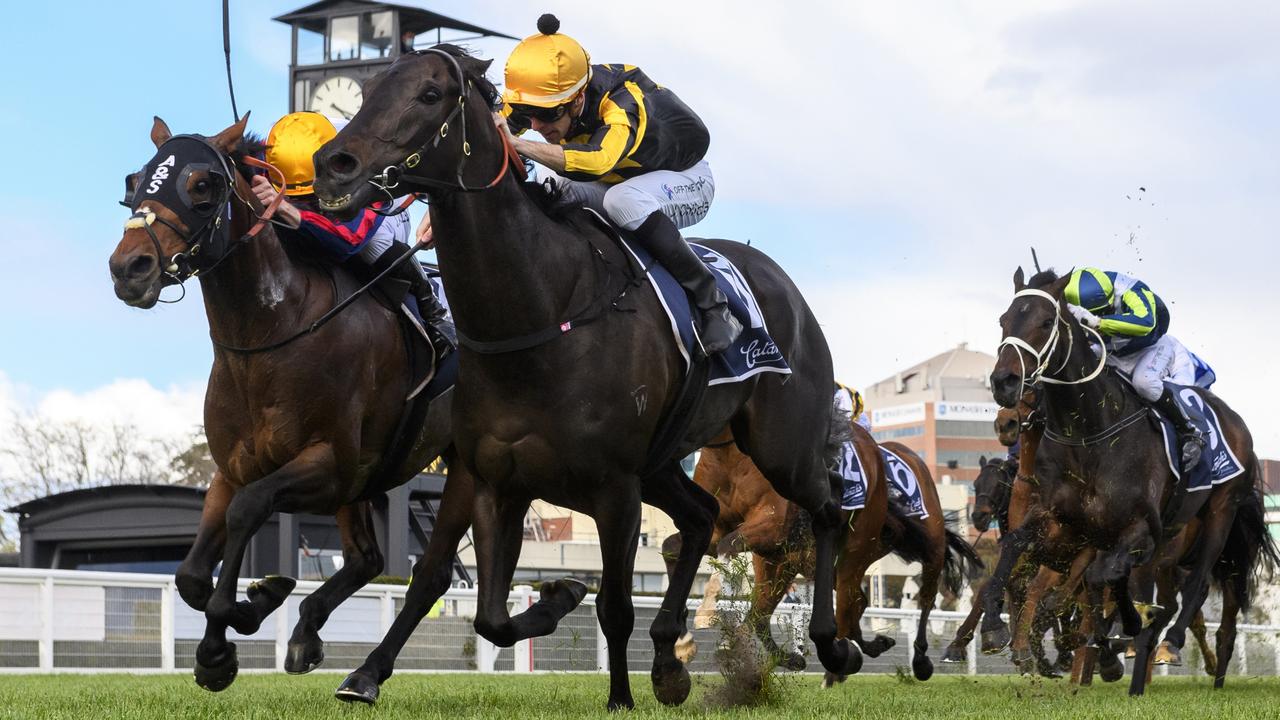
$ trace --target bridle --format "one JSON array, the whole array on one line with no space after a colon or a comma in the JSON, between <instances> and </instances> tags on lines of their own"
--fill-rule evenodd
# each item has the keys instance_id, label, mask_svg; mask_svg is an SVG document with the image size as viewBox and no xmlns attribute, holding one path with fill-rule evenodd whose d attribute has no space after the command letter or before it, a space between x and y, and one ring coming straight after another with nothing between
<instances>
[{"instance_id":1,"label":"bridle","mask_svg":"<svg viewBox=\"0 0 1280 720\"><path fill-rule=\"evenodd\" d=\"M1015 293L1014 298L1035 297L1045 299L1054 305L1055 321L1049 336L1041 348L1035 348L1021 338L1011 335L1003 339L998 347L997 356L1007 347L1014 347L1021 367L1019 397L1024 396L1027 385L1039 382L1058 385L1076 385L1089 382L1097 378L1105 367L1107 352L1104 341L1100 333L1085 324L1080 326L1096 337L1101 348L1101 354L1096 368L1086 376L1075 380L1062 380L1052 376L1063 372L1070 360L1074 342L1069 323L1062 317L1060 301L1052 295L1042 290L1028 288ZM1063 325L1069 329L1065 334L1068 340L1067 349L1060 364L1050 372L1048 367L1063 335L1059 330ZM1038 364L1028 376L1022 350L1032 356Z\"/></svg>"},{"instance_id":2,"label":"bridle","mask_svg":"<svg viewBox=\"0 0 1280 720\"><path fill-rule=\"evenodd\" d=\"M234 196L253 212L253 205L240 194L237 180L239 176L228 157L205 138L197 135L176 135L166 140L143 170L130 176L137 181L131 188L127 181L125 204L133 212L124 225L125 229L143 229L152 241L163 273L183 289L183 294L165 303L179 302L185 295L184 282L188 279L212 272L237 248L255 238L271 219L283 198L282 194L277 196L247 232L233 241L230 237L231 202ZM203 170L218 185L213 202L193 203L186 187L190 174ZM187 249L175 254L166 261L162 245L153 227L157 223L168 228L179 237ZM274 174L283 188L285 175L277 168L253 157L244 157L243 162ZM180 225L160 217L150 205L153 200L177 216Z\"/></svg>"},{"instance_id":3,"label":"bridle","mask_svg":"<svg viewBox=\"0 0 1280 720\"><path fill-rule=\"evenodd\" d=\"M459 94L454 108L436 130L410 154L397 164L388 166L366 181L391 198L395 197L392 191L405 182L415 186L447 191L478 192L493 188L503 180L510 165L516 167L523 180L524 166L505 132L499 131L504 153L500 168L493 180L482 186L468 186L463 177L471 152L471 146L468 139L466 105L468 96L473 88L473 83L466 78L456 56L434 47L405 54L418 56L437 55L446 59L459 85ZM455 119L460 126L461 140L461 152L454 173L454 182L442 181L416 172L428 153L437 149L450 132ZM397 214L407 209L408 202L384 214Z\"/></svg>"}]
</instances>

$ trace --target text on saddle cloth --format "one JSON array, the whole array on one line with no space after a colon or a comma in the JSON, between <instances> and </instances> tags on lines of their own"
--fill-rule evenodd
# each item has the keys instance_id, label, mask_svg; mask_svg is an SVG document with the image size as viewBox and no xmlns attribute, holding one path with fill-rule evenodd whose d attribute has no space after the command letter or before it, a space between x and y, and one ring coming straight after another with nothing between
<instances>
[{"instance_id":1,"label":"text on saddle cloth","mask_svg":"<svg viewBox=\"0 0 1280 720\"><path fill-rule=\"evenodd\" d=\"M742 274L728 259L711 249L695 243L690 243L691 248L710 268L719 288L727 296L729 309L743 326L743 331L734 344L716 356L711 364L708 385L714 385L738 382L764 372L790 374L791 370L780 350L769 334L758 302ZM670 321L673 332L687 367L695 345L693 307L685 291L667 270L654 262L652 256L636 243L630 242L623 238L624 246L644 268Z\"/></svg>"},{"instance_id":2,"label":"text on saddle cloth","mask_svg":"<svg viewBox=\"0 0 1280 720\"><path fill-rule=\"evenodd\" d=\"M1245 469L1226 441L1220 421L1214 410L1194 388L1166 382L1166 386L1171 390L1191 421L1201 432L1205 439L1205 446L1199 463L1190 473L1185 484L1188 492L1206 490L1231 480L1243 473ZM1167 461L1174 475L1181 479L1181 449L1172 422L1156 413L1160 419Z\"/></svg>"},{"instance_id":3,"label":"text on saddle cloth","mask_svg":"<svg viewBox=\"0 0 1280 720\"><path fill-rule=\"evenodd\" d=\"M924 519L929 516L925 507L919 480L910 465L893 452L879 447L887 476L890 501L899 507L905 516ZM856 510L864 507L866 499L866 473L851 441L846 441L842 446L836 469L844 481L841 504L842 510Z\"/></svg>"}]
</instances>

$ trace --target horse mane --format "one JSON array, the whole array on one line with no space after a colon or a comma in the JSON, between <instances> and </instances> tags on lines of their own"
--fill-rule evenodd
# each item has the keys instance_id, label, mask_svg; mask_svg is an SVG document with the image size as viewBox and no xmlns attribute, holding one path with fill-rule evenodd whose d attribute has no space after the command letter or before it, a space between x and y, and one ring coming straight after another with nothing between
<instances>
[{"instance_id":1,"label":"horse mane","mask_svg":"<svg viewBox=\"0 0 1280 720\"><path fill-rule=\"evenodd\" d=\"M1029 279L1026 285L1028 288L1041 289L1059 280L1060 278L1055 269L1049 268L1038 272Z\"/></svg>"},{"instance_id":2,"label":"horse mane","mask_svg":"<svg viewBox=\"0 0 1280 720\"><path fill-rule=\"evenodd\" d=\"M254 132L246 132L230 155L236 170L247 180L253 176L255 170L243 162L245 157L252 157L264 160L267 147L265 140Z\"/></svg>"}]
</instances>

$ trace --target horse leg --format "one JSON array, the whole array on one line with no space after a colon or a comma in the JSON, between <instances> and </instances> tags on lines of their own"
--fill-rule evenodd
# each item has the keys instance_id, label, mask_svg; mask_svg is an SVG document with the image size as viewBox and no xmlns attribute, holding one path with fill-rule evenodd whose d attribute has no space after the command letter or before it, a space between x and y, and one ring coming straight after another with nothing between
<instances>
[{"instance_id":1,"label":"horse leg","mask_svg":"<svg viewBox=\"0 0 1280 720\"><path fill-rule=\"evenodd\" d=\"M1011 660L1023 675L1035 673L1036 669L1030 646L1030 639L1037 616L1037 612L1043 598L1052 584L1061 580L1061 575L1047 568L1042 566L1027 587L1021 609L1017 614L1015 621Z\"/></svg>"},{"instance_id":2,"label":"horse leg","mask_svg":"<svg viewBox=\"0 0 1280 720\"><path fill-rule=\"evenodd\" d=\"M943 571L947 549L945 536L939 535L930 548L930 555L922 565L922 578L917 597L917 604L920 615L915 639L913 643L912 672L917 680L926 681L933 676L934 666L928 656L928 622L930 613L934 609L940 580Z\"/></svg>"},{"instance_id":3,"label":"horse leg","mask_svg":"<svg viewBox=\"0 0 1280 720\"><path fill-rule=\"evenodd\" d=\"M836 603L837 631L840 637L853 641L855 647L869 657L877 657L894 646L895 640L889 636L879 635L869 641L864 640L861 628L861 619L869 602L862 586L867 567L881 555L877 542L868 543L869 538L863 538L863 542L847 542L837 566ZM828 671L824 674L823 687L830 687L839 682L844 682L848 673L835 673Z\"/></svg>"},{"instance_id":4,"label":"horse leg","mask_svg":"<svg viewBox=\"0 0 1280 720\"><path fill-rule=\"evenodd\" d=\"M972 642L976 628L982 616L982 605L981 600L988 581L983 581L974 597L974 602L968 615L958 628L955 638L948 646L942 659L943 663L962 663L967 661L966 647Z\"/></svg>"},{"instance_id":5,"label":"horse leg","mask_svg":"<svg viewBox=\"0 0 1280 720\"><path fill-rule=\"evenodd\" d=\"M250 635L257 631L263 619L281 605L296 585L293 579L271 575L249 586L246 601L236 602L237 582L248 542L277 507L295 507L304 503L313 504L331 494L335 472L332 448L324 443L310 446L272 473L239 489L228 506L226 516L226 542L221 573L206 607L206 633L197 647L194 673L198 685L215 692L226 688L233 682L238 671L235 645L226 640L226 630L229 626L242 635Z\"/></svg>"},{"instance_id":6,"label":"horse leg","mask_svg":"<svg viewBox=\"0 0 1280 720\"><path fill-rule=\"evenodd\" d=\"M510 615L507 603L511 584L523 541L523 521L530 504L529 498L504 495L487 483L475 483L473 524L475 539L478 582L477 609L474 627L481 636L500 647L509 647L522 640L551 634L556 628L560 619L573 610L586 595L587 587L579 581L569 578L541 584L539 601L514 617Z\"/></svg>"},{"instance_id":7,"label":"horse leg","mask_svg":"<svg viewBox=\"0 0 1280 720\"><path fill-rule=\"evenodd\" d=\"M983 590L982 650L983 654L996 654L1010 643L1010 633L1007 625L1000 617L1003 607L1005 587L1008 582L1014 567L1025 551L1039 528L1039 523L1029 521L1000 540L1000 553L996 568Z\"/></svg>"},{"instance_id":8,"label":"horse leg","mask_svg":"<svg viewBox=\"0 0 1280 720\"><path fill-rule=\"evenodd\" d=\"M714 524L718 513L718 504L714 497L689 480L678 463L672 463L669 467L644 480L641 486L641 500L666 513L674 522L682 539L674 564L668 559L669 583L660 608L649 630L655 649L651 678L655 696L664 705L679 705L685 701L691 688L690 676L684 662L676 654L676 642L687 633L687 603L702 556L710 543Z\"/></svg>"},{"instance_id":9,"label":"horse leg","mask_svg":"<svg viewBox=\"0 0 1280 720\"><path fill-rule=\"evenodd\" d=\"M1212 569L1221 556L1235 518L1234 506L1205 514L1201 531L1199 553L1180 589L1182 604L1178 617L1165 635L1165 644L1170 654L1181 665L1180 652L1185 643L1185 632L1197 610L1201 608L1207 595Z\"/></svg>"},{"instance_id":10,"label":"horse leg","mask_svg":"<svg viewBox=\"0 0 1280 720\"><path fill-rule=\"evenodd\" d=\"M226 536L226 511L235 491L227 482L221 470L217 470L206 493L195 541L175 573L175 585L184 602L194 610L203 612L213 591L212 573L217 562L222 558Z\"/></svg>"},{"instance_id":11,"label":"horse leg","mask_svg":"<svg viewBox=\"0 0 1280 720\"><path fill-rule=\"evenodd\" d=\"M791 671L802 671L807 664L802 654L794 649L785 651L777 645L772 635L771 622L774 613L803 564L799 556L803 551L784 552L778 559L768 558L759 554L753 554L755 583L753 588L752 604L748 614L756 636L766 651L779 666Z\"/></svg>"},{"instance_id":12,"label":"horse leg","mask_svg":"<svg viewBox=\"0 0 1280 720\"><path fill-rule=\"evenodd\" d=\"M1207 629L1202 609L1198 609L1189 628L1194 636L1203 658L1204 670L1210 677L1216 677L1217 660L1214 649L1209 643L1207 637Z\"/></svg>"},{"instance_id":13,"label":"horse leg","mask_svg":"<svg viewBox=\"0 0 1280 720\"><path fill-rule=\"evenodd\" d=\"M1217 650L1217 659L1214 677L1214 689L1221 689L1224 685L1225 679L1235 647L1238 615L1247 589L1247 578L1243 575L1238 575L1223 583L1222 594L1222 618L1216 634Z\"/></svg>"},{"instance_id":14,"label":"horse leg","mask_svg":"<svg viewBox=\"0 0 1280 720\"><path fill-rule=\"evenodd\" d=\"M300 603L299 618L289 642L285 663L286 672L293 674L307 673L320 665L324 658L322 641L318 633L334 610L357 590L365 585L382 571L384 561L373 532L369 501L344 505L335 516L342 540L343 566Z\"/></svg>"},{"instance_id":15,"label":"horse leg","mask_svg":"<svg viewBox=\"0 0 1280 720\"><path fill-rule=\"evenodd\" d=\"M1081 641L1074 654L1071 670L1071 683L1080 686L1086 686L1091 685L1097 657L1097 649L1093 644L1095 632L1095 624L1097 616L1093 610L1094 606L1089 598L1090 594L1087 588L1079 588L1077 595L1080 607L1080 621L1078 630Z\"/></svg>"},{"instance_id":16,"label":"horse leg","mask_svg":"<svg viewBox=\"0 0 1280 720\"><path fill-rule=\"evenodd\" d=\"M631 597L635 551L639 536L640 498L635 494L627 496L615 491L597 503L594 518L599 528L607 530L600 534L602 565L600 589L596 599L597 617L606 639L610 679L608 710L633 709L634 705L629 683L627 645L634 627L635 615ZM653 689L661 702L667 692L667 699L673 698L681 688L673 682L660 688L656 682ZM664 605L682 599L669 592L664 599ZM684 682L683 693L686 697L689 691L687 669L683 674ZM666 640L668 654L679 631Z\"/></svg>"},{"instance_id":17,"label":"horse leg","mask_svg":"<svg viewBox=\"0 0 1280 720\"><path fill-rule=\"evenodd\" d=\"M392 674L396 658L415 630L437 601L449 588L453 573L452 560L457 551L457 546L471 524L474 489L473 477L464 469L462 463L454 463L445 484L436 522L425 550L414 566L404 605L379 645L370 654L359 668L347 676L335 693L336 698L346 701L376 702L381 686Z\"/></svg>"}]
</instances>

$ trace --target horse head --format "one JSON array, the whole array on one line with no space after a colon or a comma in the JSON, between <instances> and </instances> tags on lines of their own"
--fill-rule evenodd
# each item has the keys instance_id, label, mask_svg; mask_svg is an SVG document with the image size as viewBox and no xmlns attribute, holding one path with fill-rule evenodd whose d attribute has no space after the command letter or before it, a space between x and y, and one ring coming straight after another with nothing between
<instances>
[{"instance_id":1,"label":"horse head","mask_svg":"<svg viewBox=\"0 0 1280 720\"><path fill-rule=\"evenodd\" d=\"M239 175L230 156L241 148L248 116L213 136L173 135L162 119L155 117L150 137L158 150L140 171L127 177L125 205L132 211L122 238L108 262L117 297L132 307L153 308L165 286L181 283L205 265L204 258L211 256L206 247L224 241L230 229L229 209ZM205 247L205 256L197 257Z\"/></svg>"},{"instance_id":2,"label":"horse head","mask_svg":"<svg viewBox=\"0 0 1280 720\"><path fill-rule=\"evenodd\" d=\"M1031 427L1036 421L1035 416L1039 408L1039 393L1038 386L1026 389L1015 408L1002 408L998 411L994 424L999 442L1006 447L1011 447L1016 444L1021 433Z\"/></svg>"},{"instance_id":3,"label":"horse head","mask_svg":"<svg viewBox=\"0 0 1280 720\"><path fill-rule=\"evenodd\" d=\"M982 457L980 472L973 484L975 495L975 502L971 517L972 524L981 532L989 529L992 519L1003 515L1008 511L1011 495L1011 488L1017 472L1017 460L995 458L988 460Z\"/></svg>"},{"instance_id":4,"label":"horse head","mask_svg":"<svg viewBox=\"0 0 1280 720\"><path fill-rule=\"evenodd\" d=\"M995 367L989 377L994 398L1003 408L1015 408L1027 388L1042 378L1059 352L1060 328L1065 325L1069 338L1074 320L1064 309L1061 298L1071 275L1059 278L1052 269L1039 272L1024 284L1022 268L1018 268L1014 276L1015 294L1010 306L1000 317L1002 340ZM1059 370L1066 363L1064 358L1053 366Z\"/></svg>"},{"instance_id":5,"label":"horse head","mask_svg":"<svg viewBox=\"0 0 1280 720\"><path fill-rule=\"evenodd\" d=\"M316 193L324 211L349 217L365 206L411 192L427 192L434 189L470 189L469 177L494 174L499 161L486 157L470 162L473 154L493 155L485 151L501 142L491 114L499 101L497 90L484 76L491 61L475 59L453 45L439 45L431 49L405 54L365 85L363 106L346 127L314 155Z\"/></svg>"}]
</instances>

